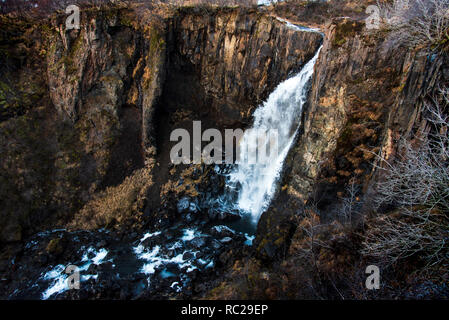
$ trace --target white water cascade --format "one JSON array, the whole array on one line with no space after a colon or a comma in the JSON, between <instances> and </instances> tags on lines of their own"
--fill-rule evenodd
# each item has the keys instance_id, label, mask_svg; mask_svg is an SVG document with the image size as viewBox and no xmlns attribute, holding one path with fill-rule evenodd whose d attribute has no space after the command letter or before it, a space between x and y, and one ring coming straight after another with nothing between
<instances>
[{"instance_id":1,"label":"white water cascade","mask_svg":"<svg viewBox=\"0 0 449 320\"><path fill-rule=\"evenodd\" d=\"M273 129L278 133L277 152L268 152L268 161L254 164L242 162L228 175L227 186L230 190L237 190L238 196L235 207L245 214L249 215L253 223L257 223L263 211L267 209L276 190L276 182L279 178L283 163L299 129L302 107L306 101L309 85L321 47L320 47L313 58L308 62L298 74L279 84L264 103L254 112L254 120L252 128L258 130L246 130L240 142L240 159L244 159L246 150L253 148L250 144L257 140L256 133L263 131L268 132ZM264 145L258 144L257 148L267 148L270 141L266 140Z\"/></svg>"}]
</instances>

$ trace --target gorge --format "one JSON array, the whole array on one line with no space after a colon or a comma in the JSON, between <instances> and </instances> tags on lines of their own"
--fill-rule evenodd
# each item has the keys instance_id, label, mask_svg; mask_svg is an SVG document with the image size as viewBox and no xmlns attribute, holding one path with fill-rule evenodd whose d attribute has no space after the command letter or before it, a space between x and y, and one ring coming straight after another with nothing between
<instances>
[{"instance_id":1,"label":"gorge","mask_svg":"<svg viewBox=\"0 0 449 320\"><path fill-rule=\"evenodd\" d=\"M401 153L404 141L416 142L419 132L431 129L424 113L427 96L449 81L447 54L425 53L395 44L384 30L366 30L363 10L355 9L343 17L338 10L324 21L316 22L315 6L303 6L295 16L286 3L273 7L146 6L141 4L82 9L80 30L64 30L65 15L57 12L44 19L32 20L1 15L0 148L0 240L2 245L0 295L4 299L75 299L298 298L337 297L360 294L347 279L362 279L363 267L371 258L360 254L362 228L379 222L367 214L365 219L352 211L343 223L340 213L351 185L354 189L354 206L371 213L369 197L382 177L378 155L390 160ZM175 129L183 129L193 137L193 121L201 121L202 129L276 129L278 133L278 153L270 155L268 164L239 164L171 163L170 151L176 142L169 138ZM71 291L66 285L66 266L75 265L80 273L81 289ZM315 260L313 266L292 272L305 252ZM248 130L238 143L246 151L255 138ZM310 233L316 231L322 247L307 249ZM422 283L400 278L411 290ZM383 297L406 294L386 288ZM435 283L437 295L447 294L447 288ZM317 277L324 291L311 291ZM296 279L298 273L311 279Z\"/></svg>"}]
</instances>

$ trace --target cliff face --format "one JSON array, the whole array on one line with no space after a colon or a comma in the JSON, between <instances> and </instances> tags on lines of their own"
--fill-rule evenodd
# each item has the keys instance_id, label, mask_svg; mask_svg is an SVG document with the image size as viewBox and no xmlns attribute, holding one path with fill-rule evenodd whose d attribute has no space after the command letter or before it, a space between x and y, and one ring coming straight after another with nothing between
<instances>
[{"instance_id":1,"label":"cliff face","mask_svg":"<svg viewBox=\"0 0 449 320\"><path fill-rule=\"evenodd\" d=\"M390 159L399 148L401 138L410 139L413 132L427 124L420 116L422 104L421 99L434 88L436 80L443 74L442 68L447 68L441 58L434 60L431 56L419 55L400 47L376 34L367 32L363 24L347 19L338 19L326 26L324 44L315 68L315 73L309 97L308 105L303 114L303 124L295 146L291 149L285 164L281 190L270 208L262 217L259 226L256 247L263 257L274 257L286 251L296 228L292 220L293 214L302 214L304 205L315 203L322 213L322 221L335 219L335 209L341 197L345 196L345 188L352 182L362 190L361 194L367 193L377 177L373 165L377 154L381 152L386 159Z\"/></svg>"},{"instance_id":2,"label":"cliff face","mask_svg":"<svg viewBox=\"0 0 449 320\"><path fill-rule=\"evenodd\" d=\"M1 223L3 240L20 240L22 231L31 231L40 224L55 225L63 223L97 191L110 184L118 183L135 169L143 165L143 155L146 146L142 137L142 119L151 105L156 86L158 70L155 60L159 57L159 43L152 47L148 43L155 38L143 33L135 33L131 26L126 25L127 13L115 11L86 12L84 18L86 22L80 30L63 31L64 17L58 17L33 27L40 33L33 38L34 44L29 50L36 50L40 55L40 61L33 65L19 65L16 72L22 75L26 72L39 74L42 79L39 90L45 92L44 97L24 116L14 117L2 122L2 163L9 164L8 170L3 171L5 175L1 199L2 203ZM150 70L156 76L142 76L144 68L152 63L156 66ZM147 88L138 93L136 87Z\"/></svg>"},{"instance_id":3,"label":"cliff face","mask_svg":"<svg viewBox=\"0 0 449 320\"><path fill-rule=\"evenodd\" d=\"M209 15L191 12L181 13L174 21L172 26L173 46L169 60L168 77L169 90L173 93L171 101L165 101L169 106L179 104L196 106L197 110L202 109L218 122L231 123L242 118L248 118L252 110L267 97L274 87L287 77L300 70L301 66L311 58L321 41L321 37L317 34L297 31L287 27L276 19L256 11L246 11L230 10L225 13ZM174 100L173 96L191 92L181 85L176 78L182 77L192 69L199 86L205 91L201 95L193 89L193 96L180 97L181 101Z\"/></svg>"},{"instance_id":4,"label":"cliff face","mask_svg":"<svg viewBox=\"0 0 449 320\"><path fill-rule=\"evenodd\" d=\"M86 246L95 243L99 250L105 241L115 244L114 259L143 241L140 229L160 231L154 240L144 236L146 250L160 243L165 259L175 257L174 247L182 241L184 250L206 254L213 267L200 278L194 271L194 287L186 290L187 297L228 293L225 297L248 298L244 290L264 291L261 297L278 298L277 289L287 290L294 297L324 297L295 286L296 276L306 270L294 257L308 245L307 227L322 223L321 236L331 238L331 247L320 250L311 276L321 278L316 269L317 264L339 274L359 275L362 268L355 259L360 241L352 238L335 219L347 186L356 184L361 198L369 194L379 174L373 168L378 153L390 160L401 150L401 138L411 139L420 130L427 130L428 123L422 117L422 100L440 81L449 82L449 62L440 56L424 55L398 46L385 38L382 32L367 32L363 23L346 18L336 19L324 27L324 41L318 33L295 31L262 10L187 8L157 12L139 8L132 9L83 10L81 30L64 31L65 16L55 16L39 23L0 17L0 164L0 240L5 249L0 253L0 268L14 283L1 282L8 287L7 298L24 285L22 280L41 276L44 266L59 265L61 256L68 262ZM322 49L316 65L308 100L303 110L301 129L286 159L277 195L260 220L253 246L245 246L249 240L244 235L225 228L210 228L209 221L224 218L205 214L198 203L223 188L224 182L213 165L170 165L170 133L179 127L192 131L192 121L201 120L203 129L246 128L255 108L284 80L301 69L322 44ZM45 238L35 249L30 233L62 226L69 230L44 234ZM104 297L123 297L115 286L123 280L118 278L102 288ZM159 284L166 282L161 297L183 297L185 291L173 296L172 283L162 275ZM73 229L96 230L104 227L115 232L87 232L83 242L70 241L78 237ZM205 234L189 231L185 226L205 228ZM141 272L141 262L134 261L137 273ZM94 289L86 293L90 297L99 297ZM322 288L341 288L333 282ZM142 298L155 298L150 290ZM225 281L212 291L223 275Z\"/></svg>"},{"instance_id":5,"label":"cliff face","mask_svg":"<svg viewBox=\"0 0 449 320\"><path fill-rule=\"evenodd\" d=\"M63 31L64 17L55 17L36 26L23 22L1 21L5 25L1 49L5 54L4 63L13 66L13 70L2 67L2 109L0 126L2 171L0 224L4 241L13 241L44 226L66 225L88 229L146 220L149 214L161 214L160 206L174 201L164 196L171 194L177 199L197 196L204 179L191 178L192 172L185 168L168 168L169 134L175 128L191 129L192 120L201 120L206 126L220 129L247 126L253 110L280 82L299 70L314 55L322 40L319 34L292 30L275 18L254 10L222 9L206 12L191 7L162 15L147 11L141 12L120 9L85 11L81 30ZM372 167L375 153L382 149L387 158L397 150L399 138L426 124L420 117L420 98L433 87L440 69L447 67L442 60L417 55L365 31L363 24L342 18L326 26L324 44L317 64L300 134L286 161L279 194L260 222L256 246L262 254L273 257L287 247L295 228L289 219L309 201L319 199L319 207L329 213L349 181L355 181L367 192L375 177ZM179 179L185 180L184 187L176 187ZM209 174L200 168L203 177Z\"/></svg>"},{"instance_id":6,"label":"cliff face","mask_svg":"<svg viewBox=\"0 0 449 320\"><path fill-rule=\"evenodd\" d=\"M159 195L168 175L166 163L154 170L156 163L166 159L169 149L166 143L171 128L188 125L188 121L205 119L208 125L219 128L244 124L249 118L251 109L269 94L277 84L299 69L313 54L321 42L319 35L293 31L275 19L257 12L237 9L217 10L205 14L194 9L182 10L163 15L147 11L110 10L88 10L82 13L81 30L64 31L64 15L36 25L11 21L1 21L9 30L1 41L5 44L14 39L16 46L1 46L7 54L3 65L10 64L20 47L21 59L14 60L15 70L2 69L3 77L26 87L22 91L1 89L8 112L2 112L0 158L2 165L0 198L1 203L0 222L2 241L15 241L43 227L64 226L74 218L70 226L93 228L139 220L142 214L156 209L151 198ZM184 125L176 121L178 114L186 114ZM16 97L8 93L16 91Z\"/></svg>"}]
</instances>

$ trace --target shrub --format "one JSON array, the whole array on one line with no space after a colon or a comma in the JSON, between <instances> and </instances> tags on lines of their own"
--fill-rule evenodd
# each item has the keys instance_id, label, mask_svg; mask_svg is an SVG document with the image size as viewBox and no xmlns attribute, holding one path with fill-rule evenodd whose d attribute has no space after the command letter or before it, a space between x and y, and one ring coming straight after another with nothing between
<instances>
[{"instance_id":1,"label":"shrub","mask_svg":"<svg viewBox=\"0 0 449 320\"><path fill-rule=\"evenodd\" d=\"M444 114L449 105L449 94L448 89L441 89L440 94L429 103L426 103L424 112L430 125L430 131L425 139L420 139L418 148L409 142L404 142L404 150L392 163L381 157L381 162L386 166L378 166L385 174L384 178L377 183L376 190L374 197L375 208L390 207L398 208L393 214L378 216L366 232L362 250L363 254L393 263L401 259L413 256L417 256L425 262L426 266L449 262L449 244L449 138L448 132L449 124L449 117Z\"/></svg>"},{"instance_id":2,"label":"shrub","mask_svg":"<svg viewBox=\"0 0 449 320\"><path fill-rule=\"evenodd\" d=\"M402 43L414 48L416 47L434 50L435 49L447 49L449 46L449 0L395 0L388 4L379 4L382 21L386 27L393 29L393 38Z\"/></svg>"}]
</instances>

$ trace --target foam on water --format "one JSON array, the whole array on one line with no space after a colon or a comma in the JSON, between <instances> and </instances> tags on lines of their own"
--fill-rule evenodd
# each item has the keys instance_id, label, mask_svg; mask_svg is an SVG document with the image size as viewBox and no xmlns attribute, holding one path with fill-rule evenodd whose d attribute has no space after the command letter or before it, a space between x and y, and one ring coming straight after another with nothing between
<instances>
[{"instance_id":1,"label":"foam on water","mask_svg":"<svg viewBox=\"0 0 449 320\"><path fill-rule=\"evenodd\" d=\"M177 292L181 292L182 290L182 286L180 286L179 282L175 281L177 282L173 282L170 287L176 291Z\"/></svg>"},{"instance_id":2,"label":"foam on water","mask_svg":"<svg viewBox=\"0 0 449 320\"><path fill-rule=\"evenodd\" d=\"M195 230L191 229L185 229L184 232L184 234L182 238L180 239L183 241L189 241L194 239L195 237Z\"/></svg>"},{"instance_id":3,"label":"foam on water","mask_svg":"<svg viewBox=\"0 0 449 320\"><path fill-rule=\"evenodd\" d=\"M214 265L213 260L196 258L198 251L185 249L185 244L188 243L197 237L205 236L199 231L192 228L187 228L182 230L182 232L179 237L166 245L167 251L177 250L178 254L170 256L162 249L160 245L156 245L147 248L142 242L144 239L149 238L144 236L137 246L134 247L133 250L139 260L144 260L144 263L140 271L148 276L147 280L150 285L151 279L158 269L161 269L170 264L176 264L180 270L184 270L186 274L197 269ZM187 276L183 273L176 275L172 272L164 268L159 275L161 278L165 278L175 276L179 277L180 281L174 283L172 287L175 291L179 292L187 280ZM183 259L186 253L190 254L192 258L188 259Z\"/></svg>"},{"instance_id":4,"label":"foam on water","mask_svg":"<svg viewBox=\"0 0 449 320\"><path fill-rule=\"evenodd\" d=\"M97 265L101 264L106 256L107 256L108 252L106 249L102 248L92 259L92 263L96 265Z\"/></svg>"},{"instance_id":5,"label":"foam on water","mask_svg":"<svg viewBox=\"0 0 449 320\"><path fill-rule=\"evenodd\" d=\"M152 237L160 235L162 233L159 231L152 233L147 233L139 240L142 242L147 239L149 238L153 238Z\"/></svg>"},{"instance_id":6,"label":"foam on water","mask_svg":"<svg viewBox=\"0 0 449 320\"><path fill-rule=\"evenodd\" d=\"M245 233L246 241L243 243L248 246L252 246L253 241L255 238L254 234L253 236L248 236L250 235L246 234Z\"/></svg>"},{"instance_id":7,"label":"foam on water","mask_svg":"<svg viewBox=\"0 0 449 320\"><path fill-rule=\"evenodd\" d=\"M72 263L68 263L67 266L61 264L56 266L52 269L44 274L40 279L41 280L50 282L50 286L42 293L42 299L46 300L54 294L63 292L69 290L67 282L69 275L65 273L66 267ZM89 247L83 255L81 261L83 263L78 269L79 272L85 271L89 269L89 266L93 264L98 265L104 262L105 257L107 256L108 252L107 250L103 248L97 251L93 247ZM86 281L90 279L96 279L98 275L80 275L80 282ZM93 254L92 258L88 257Z\"/></svg>"},{"instance_id":8,"label":"foam on water","mask_svg":"<svg viewBox=\"0 0 449 320\"><path fill-rule=\"evenodd\" d=\"M277 20L283 23L289 28L297 31L310 32L314 32L318 33L323 34L320 30L315 28L311 28L303 26L293 24L290 22L286 20L279 17L276 17Z\"/></svg>"},{"instance_id":9,"label":"foam on water","mask_svg":"<svg viewBox=\"0 0 449 320\"><path fill-rule=\"evenodd\" d=\"M62 276L57 277L53 283L53 285L51 286L46 290L42 293L42 300L46 300L51 296L56 293L61 293L67 290L68 290L67 281L67 276L60 275Z\"/></svg>"},{"instance_id":10,"label":"foam on water","mask_svg":"<svg viewBox=\"0 0 449 320\"><path fill-rule=\"evenodd\" d=\"M273 4L271 3L276 3L284 1L282 0L258 0L257 4L260 5L262 5L267 6Z\"/></svg>"}]
</instances>

